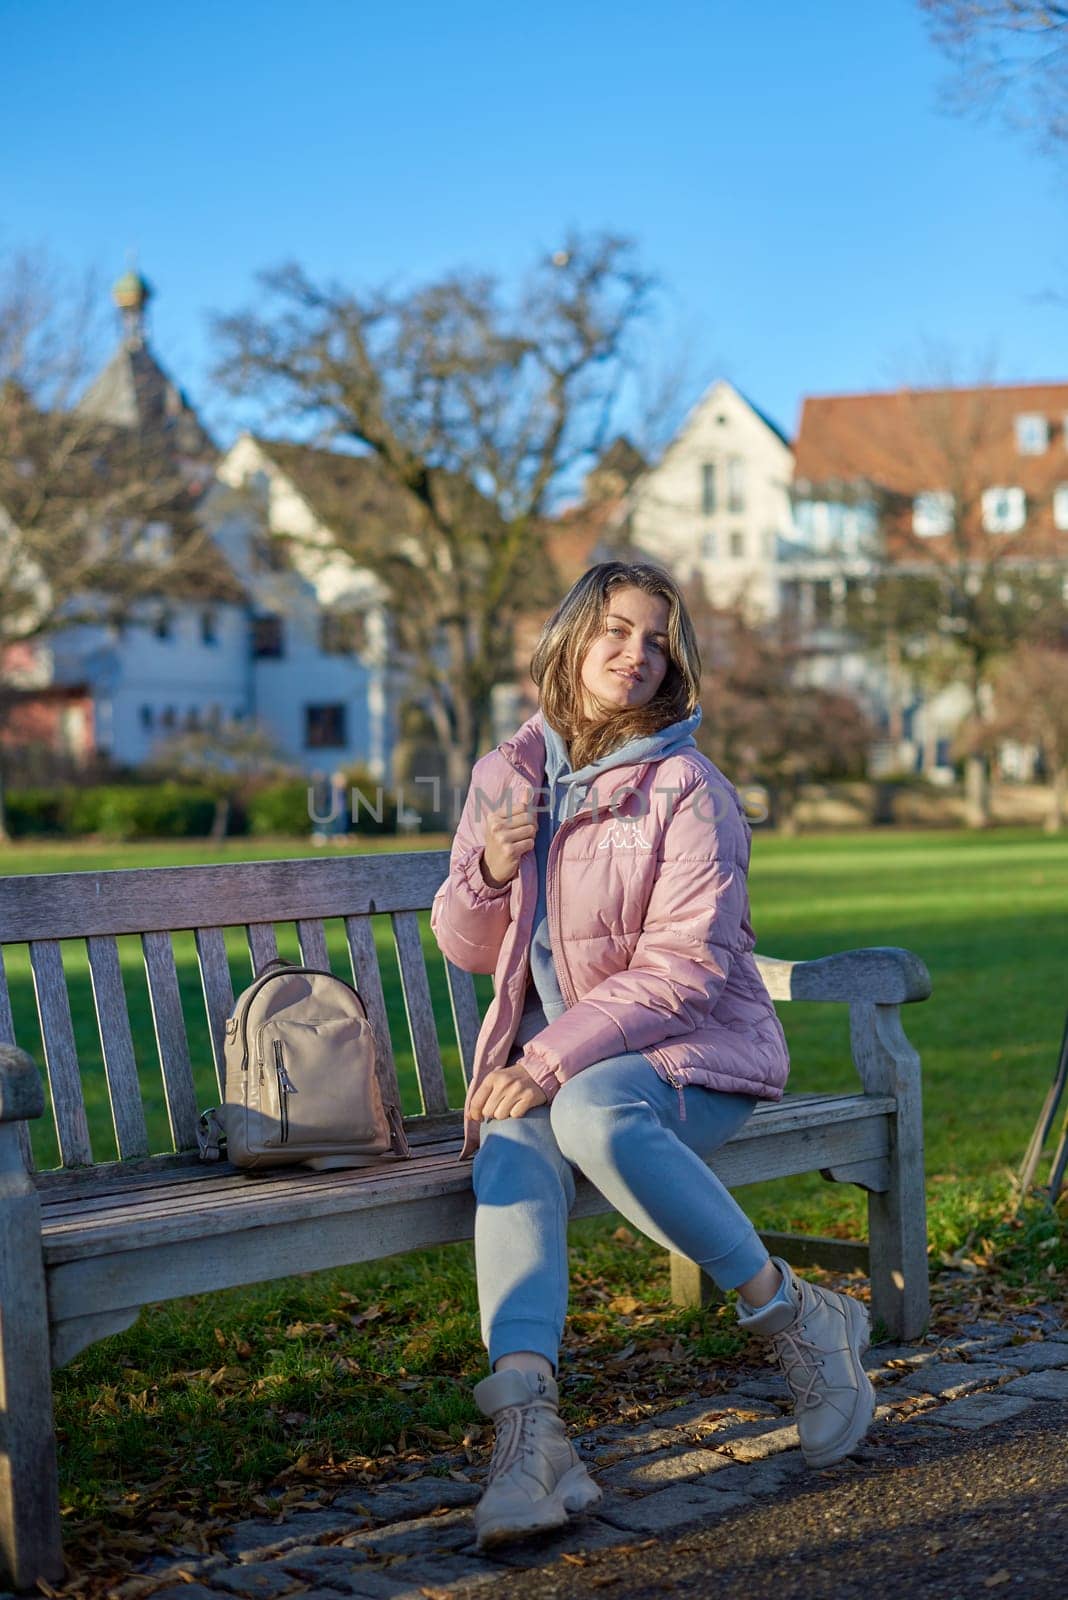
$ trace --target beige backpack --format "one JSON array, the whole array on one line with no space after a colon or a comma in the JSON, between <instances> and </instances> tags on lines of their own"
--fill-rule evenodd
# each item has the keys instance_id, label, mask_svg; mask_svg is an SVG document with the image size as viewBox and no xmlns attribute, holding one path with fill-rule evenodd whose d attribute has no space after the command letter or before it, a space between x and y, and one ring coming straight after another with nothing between
<instances>
[{"instance_id":1,"label":"beige backpack","mask_svg":"<svg viewBox=\"0 0 1068 1600\"><path fill-rule=\"evenodd\" d=\"M375 1039L362 999L350 985L330 973L274 959L237 999L225 1026L225 1105L201 1115L198 1141L202 1160L218 1160L224 1138L230 1163L248 1170L300 1163L319 1169L366 1165L387 1154L411 1155L398 1106L384 1104L376 1075Z\"/></svg>"}]
</instances>

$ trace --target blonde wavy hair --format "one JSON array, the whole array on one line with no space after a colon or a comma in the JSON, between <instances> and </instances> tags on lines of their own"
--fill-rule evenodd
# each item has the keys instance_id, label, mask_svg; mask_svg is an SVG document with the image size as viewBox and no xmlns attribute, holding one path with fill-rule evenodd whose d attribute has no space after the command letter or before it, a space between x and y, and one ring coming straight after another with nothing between
<instances>
[{"instance_id":1,"label":"blonde wavy hair","mask_svg":"<svg viewBox=\"0 0 1068 1600\"><path fill-rule=\"evenodd\" d=\"M609 561L593 566L575 583L545 623L531 661L530 674L539 691L539 702L543 717L567 742L572 769L577 771L635 737L651 734L692 714L698 705L701 661L693 625L681 591L670 574L652 563ZM621 711L603 704L590 695L599 713L592 720L584 714L580 672L587 650L603 630L610 594L623 587L635 587L650 596L664 599L668 606L668 667L657 694L646 705Z\"/></svg>"}]
</instances>

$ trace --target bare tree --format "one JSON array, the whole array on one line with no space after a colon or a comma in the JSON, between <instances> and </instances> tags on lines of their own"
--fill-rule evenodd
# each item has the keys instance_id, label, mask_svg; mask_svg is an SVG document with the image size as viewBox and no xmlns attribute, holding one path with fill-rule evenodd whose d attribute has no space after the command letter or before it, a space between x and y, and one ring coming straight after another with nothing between
<instances>
[{"instance_id":1,"label":"bare tree","mask_svg":"<svg viewBox=\"0 0 1068 1600\"><path fill-rule=\"evenodd\" d=\"M466 791L471 767L491 733L491 689L514 676L514 630L522 612L554 605L561 586L547 554L548 517L563 486L605 446L632 360L634 331L649 306L652 284L626 241L611 237L576 237L537 264L511 298L490 276L457 273L409 292L315 285L296 264L262 275L272 309L214 319L222 353L217 376L232 392L271 408L290 428L315 429L319 442L373 452L387 484L401 491L409 511L399 528L394 509L365 507L334 531L344 551L382 581L388 594L395 644L415 689L425 700L454 786Z\"/></svg>"},{"instance_id":2,"label":"bare tree","mask_svg":"<svg viewBox=\"0 0 1068 1600\"><path fill-rule=\"evenodd\" d=\"M1041 149L1056 152L1068 144L1068 5L1043 3L1039 0L920 0L920 8L928 17L932 39L954 64L955 75L946 89L949 106L953 111L984 115L998 112L1010 126L1027 132Z\"/></svg>"},{"instance_id":3,"label":"bare tree","mask_svg":"<svg viewBox=\"0 0 1068 1600\"><path fill-rule=\"evenodd\" d=\"M1051 786L1051 801L1045 824L1046 832L1062 831L1068 818L1068 651L1062 646L1022 643L998 662L993 677L993 708L989 717L980 722L970 721L961 731L961 745L966 751L978 745L989 755L1008 740L1039 746Z\"/></svg>"},{"instance_id":4,"label":"bare tree","mask_svg":"<svg viewBox=\"0 0 1068 1600\"><path fill-rule=\"evenodd\" d=\"M760 782L773 792L775 821L784 832L793 832L802 783L863 771L873 735L870 719L856 700L848 694L815 687L803 681L806 653L803 644L782 622L753 626L740 607L718 608L711 603L702 580L694 579L685 589L704 664L701 699L705 712L697 737L701 748L737 786Z\"/></svg>"},{"instance_id":5,"label":"bare tree","mask_svg":"<svg viewBox=\"0 0 1068 1600\"><path fill-rule=\"evenodd\" d=\"M294 776L298 769L287 759L270 732L255 722L221 722L218 726L185 730L161 741L154 748L150 765L160 776L181 778L202 783L215 793L216 807L211 833L213 840L226 836L235 800L251 784Z\"/></svg>"}]
</instances>

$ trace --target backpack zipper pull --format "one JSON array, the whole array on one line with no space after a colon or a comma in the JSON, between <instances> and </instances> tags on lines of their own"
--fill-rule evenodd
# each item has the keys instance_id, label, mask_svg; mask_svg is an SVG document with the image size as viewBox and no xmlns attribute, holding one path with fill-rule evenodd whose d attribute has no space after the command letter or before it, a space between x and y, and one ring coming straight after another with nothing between
<instances>
[{"instance_id":1,"label":"backpack zipper pull","mask_svg":"<svg viewBox=\"0 0 1068 1600\"><path fill-rule=\"evenodd\" d=\"M280 1087L285 1094L295 1094L299 1093L289 1076L285 1064L282 1042L276 1038L274 1042L275 1063Z\"/></svg>"}]
</instances>

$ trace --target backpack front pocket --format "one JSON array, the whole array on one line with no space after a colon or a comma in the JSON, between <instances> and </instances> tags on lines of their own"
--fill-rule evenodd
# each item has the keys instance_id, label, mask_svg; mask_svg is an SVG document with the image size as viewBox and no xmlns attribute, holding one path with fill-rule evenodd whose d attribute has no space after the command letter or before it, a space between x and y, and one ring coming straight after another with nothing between
<instances>
[{"instance_id":1,"label":"backpack front pocket","mask_svg":"<svg viewBox=\"0 0 1068 1600\"><path fill-rule=\"evenodd\" d=\"M374 1072L372 1038L368 1022L360 1017L347 1017L308 1022L270 1021L260 1028L257 1052L264 1128L273 1119L276 1125L263 1143L265 1148L287 1147L298 1160L300 1150L336 1145L373 1144L380 1139L382 1124L381 1100Z\"/></svg>"}]
</instances>

